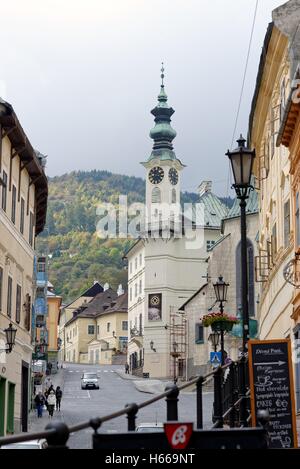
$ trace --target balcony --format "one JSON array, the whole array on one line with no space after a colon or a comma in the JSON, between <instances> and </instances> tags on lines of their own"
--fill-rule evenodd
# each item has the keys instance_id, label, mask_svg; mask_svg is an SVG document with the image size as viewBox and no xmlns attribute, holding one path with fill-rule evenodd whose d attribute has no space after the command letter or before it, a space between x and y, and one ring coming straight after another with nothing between
<instances>
[{"instance_id":1,"label":"balcony","mask_svg":"<svg viewBox=\"0 0 300 469\"><path fill-rule=\"evenodd\" d=\"M36 319L35 324L36 328L42 328L46 326L46 317L43 315L40 314L36 316Z\"/></svg>"}]
</instances>

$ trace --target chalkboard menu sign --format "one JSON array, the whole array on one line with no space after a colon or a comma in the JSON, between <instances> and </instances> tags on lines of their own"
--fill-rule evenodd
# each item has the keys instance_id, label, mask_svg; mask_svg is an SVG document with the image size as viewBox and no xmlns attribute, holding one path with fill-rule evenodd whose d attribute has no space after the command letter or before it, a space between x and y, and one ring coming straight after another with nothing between
<instances>
[{"instance_id":1,"label":"chalkboard menu sign","mask_svg":"<svg viewBox=\"0 0 300 469\"><path fill-rule=\"evenodd\" d=\"M291 359L291 345L290 340L276 340L272 341L249 341L249 370L251 394L251 399L252 421L253 426L257 426L257 415L260 410L268 411L270 416L269 428L270 448L292 448L297 447L297 436L294 392L293 375L293 371Z\"/></svg>"}]
</instances>

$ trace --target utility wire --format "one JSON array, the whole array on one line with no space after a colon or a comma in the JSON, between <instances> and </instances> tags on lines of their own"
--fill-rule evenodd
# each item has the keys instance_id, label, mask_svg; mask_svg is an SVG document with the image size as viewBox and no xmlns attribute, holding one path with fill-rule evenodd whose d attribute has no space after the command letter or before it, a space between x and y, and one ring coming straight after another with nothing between
<instances>
[{"instance_id":1,"label":"utility wire","mask_svg":"<svg viewBox=\"0 0 300 469\"><path fill-rule=\"evenodd\" d=\"M232 150L235 137L236 137L236 132L241 108L242 100L244 92L245 85L249 62L250 55L253 38L256 21L259 2L259 0L256 0L256 2L253 20L251 32L248 49L246 60L245 68L243 77L241 90L239 99L237 112L232 137L230 148ZM227 185L227 196L229 195L230 175L230 165L229 167Z\"/></svg>"}]
</instances>

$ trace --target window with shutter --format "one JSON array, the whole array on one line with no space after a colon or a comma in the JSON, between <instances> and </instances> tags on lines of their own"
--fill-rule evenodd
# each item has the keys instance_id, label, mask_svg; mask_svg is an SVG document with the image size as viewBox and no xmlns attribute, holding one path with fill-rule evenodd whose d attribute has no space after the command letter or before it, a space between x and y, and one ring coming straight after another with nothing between
<instances>
[{"instance_id":1,"label":"window with shutter","mask_svg":"<svg viewBox=\"0 0 300 469\"><path fill-rule=\"evenodd\" d=\"M202 324L200 323L199 323L195 325L195 343L198 344L204 344L204 328Z\"/></svg>"}]
</instances>

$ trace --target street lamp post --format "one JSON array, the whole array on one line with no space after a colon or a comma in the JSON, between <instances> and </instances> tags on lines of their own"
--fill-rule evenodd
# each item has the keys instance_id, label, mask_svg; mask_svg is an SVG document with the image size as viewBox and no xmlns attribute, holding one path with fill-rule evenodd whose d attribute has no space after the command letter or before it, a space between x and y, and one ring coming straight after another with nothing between
<instances>
[{"instance_id":1,"label":"street lamp post","mask_svg":"<svg viewBox=\"0 0 300 469\"><path fill-rule=\"evenodd\" d=\"M17 330L12 325L12 323L10 323L8 328L4 329L4 330L6 337L6 348L2 349L0 349L0 354L1 352L5 352L8 354L12 352L14 345L15 347L15 342Z\"/></svg>"},{"instance_id":2,"label":"street lamp post","mask_svg":"<svg viewBox=\"0 0 300 469\"><path fill-rule=\"evenodd\" d=\"M209 335L208 339L211 343L214 349L215 354L219 345L220 339L220 333L216 331L214 332L213 332Z\"/></svg>"},{"instance_id":3,"label":"street lamp post","mask_svg":"<svg viewBox=\"0 0 300 469\"><path fill-rule=\"evenodd\" d=\"M240 202L241 216L241 268L242 290L242 301L243 335L243 353L245 357L248 351L248 342L250 338L249 321L248 288L248 270L247 247L247 235L246 212L247 199L249 198L249 192L254 189L251 184L251 179L253 164L255 157L255 150L251 150L245 146L246 141L241 135L238 141L238 148L232 152L228 151L226 154L230 160L234 178L234 183L233 187Z\"/></svg>"},{"instance_id":4,"label":"street lamp post","mask_svg":"<svg viewBox=\"0 0 300 469\"><path fill-rule=\"evenodd\" d=\"M224 304L227 300L227 293L229 285L225 283L222 276L220 276L217 282L213 285L215 292L216 299L219 304L220 308L220 311L223 315L224 311ZM221 343L221 363L223 367L225 363L224 344L224 336L225 332L223 328L223 326L220 331Z\"/></svg>"}]
</instances>

